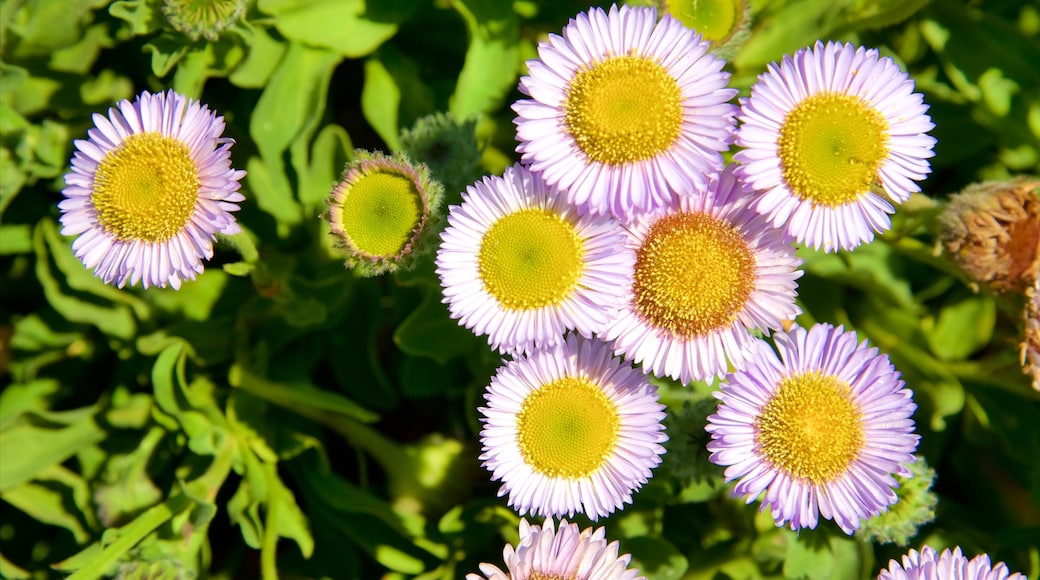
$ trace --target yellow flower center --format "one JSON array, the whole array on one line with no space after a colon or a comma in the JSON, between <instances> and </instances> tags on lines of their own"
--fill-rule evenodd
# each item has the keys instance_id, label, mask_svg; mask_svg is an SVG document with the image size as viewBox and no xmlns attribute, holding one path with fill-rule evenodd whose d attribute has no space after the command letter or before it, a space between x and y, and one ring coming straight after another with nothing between
<instances>
[{"instance_id":1,"label":"yellow flower center","mask_svg":"<svg viewBox=\"0 0 1040 580\"><path fill-rule=\"evenodd\" d=\"M563 107L565 112L565 129L590 160L611 165L618 165L652 158L670 147L679 136L683 118L681 103L682 95L678 84L665 68L650 58L639 56L619 56L609 58L577 73L570 82Z\"/></svg>"},{"instance_id":2,"label":"yellow flower center","mask_svg":"<svg viewBox=\"0 0 1040 580\"><path fill-rule=\"evenodd\" d=\"M705 39L716 45L721 44L736 32L741 22L744 10L743 0L667 0L667 11L674 17L687 27L702 35Z\"/></svg>"},{"instance_id":3,"label":"yellow flower center","mask_svg":"<svg viewBox=\"0 0 1040 580\"><path fill-rule=\"evenodd\" d=\"M633 290L635 305L642 316L650 325L670 330L675 337L685 338L706 334L732 323L752 292L756 278L754 257L746 241L731 224L705 213L677 213L663 217L652 226L637 253Z\"/></svg>"},{"instance_id":4,"label":"yellow flower center","mask_svg":"<svg viewBox=\"0 0 1040 580\"><path fill-rule=\"evenodd\" d=\"M783 121L778 140L778 150L784 179L795 194L802 199L817 204L834 207L854 202L877 183L879 167L888 155L888 125L881 113L858 97L834 93L819 93L806 98L789 112Z\"/></svg>"},{"instance_id":5,"label":"yellow flower center","mask_svg":"<svg viewBox=\"0 0 1040 580\"><path fill-rule=\"evenodd\" d=\"M376 171L362 175L357 181L349 185L350 189L344 197L340 211L340 221L344 231L352 244L360 251L375 257L392 257L398 255L411 238L423 215L424 205L422 195L413 181L405 176L397 173Z\"/></svg>"},{"instance_id":6,"label":"yellow flower center","mask_svg":"<svg viewBox=\"0 0 1040 580\"><path fill-rule=\"evenodd\" d=\"M195 211L200 183L198 168L187 145L176 139L157 132L134 133L116 148L106 154L97 168L91 201L97 213L98 222L111 236L120 241L141 241L154 243L165 241L183 231Z\"/></svg>"},{"instance_id":7,"label":"yellow flower center","mask_svg":"<svg viewBox=\"0 0 1040 580\"><path fill-rule=\"evenodd\" d=\"M550 477L575 479L589 476L601 467L615 449L620 423L617 405L596 385L585 378L565 377L542 386L527 396L517 417L518 443L523 460L540 474Z\"/></svg>"},{"instance_id":8,"label":"yellow flower center","mask_svg":"<svg viewBox=\"0 0 1040 580\"><path fill-rule=\"evenodd\" d=\"M814 371L794 375L783 379L772 399L765 405L755 423L758 446L768 462L795 478L817 484L823 484L833 481L845 473L864 445L864 429L861 412L852 400L850 386L833 376Z\"/></svg>"},{"instance_id":9,"label":"yellow flower center","mask_svg":"<svg viewBox=\"0 0 1040 580\"><path fill-rule=\"evenodd\" d=\"M577 235L573 225L554 212L538 209L526 209L504 216L492 225L483 237L478 257L479 273L486 289L503 307L515 310L526 310L561 304L574 290L583 271L584 251L582 239Z\"/></svg>"}]
</instances>

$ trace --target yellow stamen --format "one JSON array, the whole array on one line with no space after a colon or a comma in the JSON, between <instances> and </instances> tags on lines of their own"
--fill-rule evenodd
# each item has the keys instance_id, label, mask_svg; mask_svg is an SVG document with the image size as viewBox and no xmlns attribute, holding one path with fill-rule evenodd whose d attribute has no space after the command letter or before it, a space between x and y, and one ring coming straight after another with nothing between
<instances>
[{"instance_id":1,"label":"yellow stamen","mask_svg":"<svg viewBox=\"0 0 1040 580\"><path fill-rule=\"evenodd\" d=\"M576 233L573 225L554 212L544 210L530 209L515 212L501 218L489 228L482 241L478 257L480 277L487 291L505 308L516 310L527 310L560 304L572 294L583 271L584 261L583 243Z\"/></svg>"},{"instance_id":2,"label":"yellow stamen","mask_svg":"<svg viewBox=\"0 0 1040 580\"><path fill-rule=\"evenodd\" d=\"M624 164L651 158L668 149L679 136L683 118L681 103L681 91L676 81L665 68L653 60L640 56L618 56L601 61L576 74L568 87L564 105L566 130L590 160L611 165Z\"/></svg>"},{"instance_id":3,"label":"yellow stamen","mask_svg":"<svg viewBox=\"0 0 1040 580\"><path fill-rule=\"evenodd\" d=\"M601 389L585 378L565 377L543 386L527 396L517 417L518 441L521 454L527 464L544 476L573 479L587 477L601 467L615 449L620 423L617 405L607 397Z\"/></svg>"},{"instance_id":4,"label":"yellow stamen","mask_svg":"<svg viewBox=\"0 0 1040 580\"><path fill-rule=\"evenodd\" d=\"M111 235L119 241L163 242L183 231L195 211L200 183L198 168L187 145L176 139L157 132L132 134L120 145L104 156L97 169L91 201L97 213L98 223Z\"/></svg>"},{"instance_id":5,"label":"yellow stamen","mask_svg":"<svg viewBox=\"0 0 1040 580\"><path fill-rule=\"evenodd\" d=\"M806 98L791 110L783 121L778 140L778 152L784 179L798 198L818 204L833 207L855 202L878 181L878 170L888 155L888 124L880 112L856 96L833 93L819 93Z\"/></svg>"},{"instance_id":6,"label":"yellow stamen","mask_svg":"<svg viewBox=\"0 0 1040 580\"><path fill-rule=\"evenodd\" d=\"M688 338L709 333L732 323L750 296L756 279L754 258L746 241L733 226L706 213L676 213L662 218L652 226L637 253L633 290L635 304L640 314L650 325L669 330L675 337Z\"/></svg>"},{"instance_id":7,"label":"yellow stamen","mask_svg":"<svg viewBox=\"0 0 1040 580\"><path fill-rule=\"evenodd\" d=\"M768 462L797 479L819 484L831 482L845 474L864 446L864 430L862 414L852 399L850 386L835 377L814 371L794 375L783 379L772 399L765 405L755 423L757 444Z\"/></svg>"}]
</instances>

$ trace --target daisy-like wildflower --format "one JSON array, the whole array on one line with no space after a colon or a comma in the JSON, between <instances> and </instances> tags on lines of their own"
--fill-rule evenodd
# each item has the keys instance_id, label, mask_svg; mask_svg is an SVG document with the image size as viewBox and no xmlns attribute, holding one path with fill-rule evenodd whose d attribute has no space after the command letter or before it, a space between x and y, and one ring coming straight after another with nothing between
<instances>
[{"instance_id":1,"label":"daisy-like wildflower","mask_svg":"<svg viewBox=\"0 0 1040 580\"><path fill-rule=\"evenodd\" d=\"M666 205L676 192L700 191L724 167L721 152L728 149L732 139L736 107L728 102L737 92L727 87L729 75L721 70L725 62L708 53L708 43L669 15L657 21L656 9L615 5L607 12L598 7L580 14L565 27L562 36L550 35L549 41L538 44L539 59L527 62L529 74L521 79L519 89L532 98L519 100L513 106L522 161L552 185L566 191L568 200L584 213L611 214L626 220L629 214Z\"/></svg>"},{"instance_id":2,"label":"daisy-like wildflower","mask_svg":"<svg viewBox=\"0 0 1040 580\"><path fill-rule=\"evenodd\" d=\"M232 139L221 137L225 126L223 119L198 102L170 91L157 94L142 92L133 103L125 99L109 110L107 117L95 113L87 140L76 140L70 172L65 175L64 200L60 202L62 234L79 236L73 243L74 254L104 282L122 287L127 284L179 288L182 280L193 279L203 271L202 260L213 256L212 243L217 233L232 234L241 231L232 214L244 198L238 191L239 181L246 172L230 168Z\"/></svg>"},{"instance_id":3,"label":"daisy-like wildflower","mask_svg":"<svg viewBox=\"0 0 1040 580\"><path fill-rule=\"evenodd\" d=\"M760 194L755 207L779 227L785 226L802 243L826 251L854 248L891 227L889 215L895 212L892 203L904 203L929 173L935 139L926 133L934 127L921 94L914 92L914 81L889 58L880 58L877 50L838 43L818 44L785 57L779 67L773 63L752 87L750 97L742 100L736 142L742 149L733 158L742 164L742 178Z\"/></svg>"},{"instance_id":4,"label":"daisy-like wildflower","mask_svg":"<svg viewBox=\"0 0 1040 580\"><path fill-rule=\"evenodd\" d=\"M561 516L582 513L594 520L607 515L631 501L632 493L647 481L665 449L659 444L668 439L663 432L664 406L659 403L656 387L648 383L644 375L614 356L606 343L570 336L565 343L505 363L493 377L484 397L488 406L479 409L484 428L481 433L482 453L479 458L497 481L502 481L498 496L509 494L508 503L523 515Z\"/></svg>"},{"instance_id":5,"label":"daisy-like wildflower","mask_svg":"<svg viewBox=\"0 0 1040 580\"><path fill-rule=\"evenodd\" d=\"M738 480L733 493L750 503L762 496L762 509L769 507L776 525L788 523L792 529L815 528L819 516L834 520L842 530L851 535L864 519L884 511L897 500L895 474L908 477L919 437L914 432L912 394L886 356L858 341L856 333L826 324L817 324L807 331L800 327L775 335L779 358L765 341L760 341L754 357L746 369L729 375L715 396L721 400L717 413L709 417L706 429L713 437L708 446L713 462L726 467L726 481Z\"/></svg>"},{"instance_id":6,"label":"daisy-like wildflower","mask_svg":"<svg viewBox=\"0 0 1040 580\"><path fill-rule=\"evenodd\" d=\"M342 177L333 189L326 217L336 244L347 252L345 265L365 276L377 275L411 266L416 258L433 247L434 223L438 220L443 188L440 183L431 179L426 165L413 163L402 154L387 156L382 153L356 150L353 161L347 164Z\"/></svg>"},{"instance_id":7,"label":"daisy-like wildflower","mask_svg":"<svg viewBox=\"0 0 1040 580\"><path fill-rule=\"evenodd\" d=\"M489 176L467 188L460 205L449 207L448 222L435 262L451 316L478 335L487 335L490 346L503 352L519 351L558 344L570 328L588 337L603 328L621 305L623 289L631 273L632 258L624 249L625 231L612 219L601 216L579 216L556 191L546 185L541 178L518 165L508 168L501 177Z\"/></svg>"},{"instance_id":8,"label":"daisy-like wildflower","mask_svg":"<svg viewBox=\"0 0 1040 580\"><path fill-rule=\"evenodd\" d=\"M795 303L800 261L784 231L769 225L763 217L747 207L749 195L730 166L708 186L706 194L683 198L675 207L638 218L630 228L629 248L636 254L634 275L630 280L625 305L605 332L604 339L614 341L616 352L641 364L646 371L686 382L695 379L708 381L727 372L729 363L741 369L755 340L750 331L780 329L784 320L792 319L802 311Z\"/></svg>"},{"instance_id":9,"label":"daisy-like wildflower","mask_svg":"<svg viewBox=\"0 0 1040 580\"><path fill-rule=\"evenodd\" d=\"M632 557L627 554L619 556L619 542L606 542L604 527L580 530L578 525L562 520L557 530L551 517L541 526L532 526L525 519L521 519L519 527L520 542L515 549L512 545L506 545L503 552L506 571L486 562L479 565L482 575L468 574L466 580L645 580L636 570L627 568Z\"/></svg>"},{"instance_id":10,"label":"daisy-like wildflower","mask_svg":"<svg viewBox=\"0 0 1040 580\"><path fill-rule=\"evenodd\" d=\"M1026 576L1020 573L1011 573L1005 563L1001 562L993 565L988 554L981 554L969 560L963 555L960 547L955 547L952 551L948 548L939 553L929 546L924 546L920 552L912 549L901 558L901 562L890 560L888 569L882 569L878 576L878 580L1027 580Z\"/></svg>"}]
</instances>

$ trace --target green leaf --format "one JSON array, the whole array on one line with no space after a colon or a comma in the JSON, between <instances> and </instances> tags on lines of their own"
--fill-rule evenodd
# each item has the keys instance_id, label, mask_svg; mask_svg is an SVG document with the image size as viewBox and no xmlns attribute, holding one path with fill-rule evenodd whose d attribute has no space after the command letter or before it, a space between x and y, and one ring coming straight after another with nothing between
<instances>
[{"instance_id":1,"label":"green leaf","mask_svg":"<svg viewBox=\"0 0 1040 580\"><path fill-rule=\"evenodd\" d=\"M13 8L16 12L5 30L5 60L12 56L22 57L40 55L47 55L57 50L73 45L81 38L84 29L93 19L92 9L105 5L108 0L34 0ZM12 9L5 5L5 11Z\"/></svg>"},{"instance_id":2,"label":"green leaf","mask_svg":"<svg viewBox=\"0 0 1040 580\"><path fill-rule=\"evenodd\" d=\"M378 416L339 394L321 389L305 383L284 384L264 379L237 365L232 367L229 376L229 383L263 399L294 411L301 412L307 416L311 416L310 411L334 413L361 422L374 422Z\"/></svg>"},{"instance_id":3,"label":"green leaf","mask_svg":"<svg viewBox=\"0 0 1040 580\"><path fill-rule=\"evenodd\" d=\"M266 532L272 534L292 540L298 545L304 558L309 558L314 551L314 541L308 527L307 519L298 505L292 492L283 484L278 476L276 464L272 463L264 463L264 470L268 490ZM270 548L274 549L273 541Z\"/></svg>"},{"instance_id":4,"label":"green leaf","mask_svg":"<svg viewBox=\"0 0 1040 580\"><path fill-rule=\"evenodd\" d=\"M36 480L4 491L3 500L42 523L63 528L71 532L77 543L81 544L89 540L92 534L85 519L91 512L90 493L85 480L77 474L59 465L52 465L40 472Z\"/></svg>"},{"instance_id":5,"label":"green leaf","mask_svg":"<svg viewBox=\"0 0 1040 580\"><path fill-rule=\"evenodd\" d=\"M259 207L278 221L278 233L281 238L288 235L290 226L300 223L303 217L301 208L294 198L292 187L285 174L285 168L279 152L277 157L267 160L256 157L250 157L247 162L246 167L247 174L246 179L253 198Z\"/></svg>"},{"instance_id":6,"label":"green leaf","mask_svg":"<svg viewBox=\"0 0 1040 580\"><path fill-rule=\"evenodd\" d=\"M64 276L64 280L73 289L91 294L105 300L129 306L138 319L145 320L151 318L151 310L148 304L136 296L106 284L85 268L82 262L77 259L72 251L71 246L60 234L55 223L48 219L40 221L39 227L42 231L55 264Z\"/></svg>"},{"instance_id":7,"label":"green leaf","mask_svg":"<svg viewBox=\"0 0 1040 580\"><path fill-rule=\"evenodd\" d=\"M294 42L289 45L284 57L272 75L266 87L252 112L249 130L263 158L268 162L280 156L290 145L315 111L316 105L322 102L327 91L332 72L342 57L329 51Z\"/></svg>"},{"instance_id":8,"label":"green leaf","mask_svg":"<svg viewBox=\"0 0 1040 580\"><path fill-rule=\"evenodd\" d=\"M158 4L148 0L117 0L110 5L109 14L130 24L130 34L137 35L149 34L158 29L162 24L164 16L157 10Z\"/></svg>"},{"instance_id":9,"label":"green leaf","mask_svg":"<svg viewBox=\"0 0 1040 580\"><path fill-rule=\"evenodd\" d=\"M26 224L2 224L0 227L0 255L8 255L32 253L32 227Z\"/></svg>"},{"instance_id":10,"label":"green leaf","mask_svg":"<svg viewBox=\"0 0 1040 580\"><path fill-rule=\"evenodd\" d=\"M288 39L334 50L347 57L356 58L367 55L397 32L398 23L407 18L416 3L404 0L382 0L378 4L361 0L259 0L258 5L260 11L275 16L274 22L280 33ZM367 17L374 7L379 13L379 21Z\"/></svg>"},{"instance_id":11,"label":"green leaf","mask_svg":"<svg viewBox=\"0 0 1040 580\"><path fill-rule=\"evenodd\" d=\"M286 44L272 37L265 28L255 28L255 29L249 44L249 50L244 60L229 74L229 80L237 86L244 88L263 88L282 59L286 49Z\"/></svg>"},{"instance_id":12,"label":"green leaf","mask_svg":"<svg viewBox=\"0 0 1040 580\"><path fill-rule=\"evenodd\" d=\"M632 554L632 568L638 568L646 577L664 580L679 580L686 572L689 566L687 558L673 545L664 538L645 536L625 538L623 547L624 551Z\"/></svg>"},{"instance_id":13,"label":"green leaf","mask_svg":"<svg viewBox=\"0 0 1040 580\"><path fill-rule=\"evenodd\" d=\"M939 312L934 328L925 331L931 350L939 359L949 361L965 359L987 345L992 338L997 318L996 304L992 297L985 295L971 295L965 293L950 303L944 305Z\"/></svg>"},{"instance_id":14,"label":"green leaf","mask_svg":"<svg viewBox=\"0 0 1040 580\"><path fill-rule=\"evenodd\" d=\"M53 379L40 379L22 384L8 384L0 394L0 429L4 428L7 421L18 417L23 413L35 410L49 408L49 398L56 394L60 388L60 383Z\"/></svg>"},{"instance_id":15,"label":"green leaf","mask_svg":"<svg viewBox=\"0 0 1040 580\"><path fill-rule=\"evenodd\" d=\"M129 308L124 305L117 305L106 307L82 299L66 293L51 271L46 232L50 221L44 220L36 227L34 235L34 248L37 256L36 265L36 274L50 305L67 319L74 322L90 324L95 326L104 333L122 339L129 339L134 335L136 324Z\"/></svg>"},{"instance_id":16,"label":"green leaf","mask_svg":"<svg viewBox=\"0 0 1040 580\"><path fill-rule=\"evenodd\" d=\"M65 426L57 426L35 420L24 420L7 424L0 433L0 449L18 449L13 453L0 453L0 493L33 479L45 469L63 462L80 450L101 441L106 435L105 431L97 425L92 414L83 414L78 420Z\"/></svg>"},{"instance_id":17,"label":"green leaf","mask_svg":"<svg viewBox=\"0 0 1040 580\"><path fill-rule=\"evenodd\" d=\"M400 92L392 76L378 58L372 57L365 61L364 69L365 73L365 82L361 96L361 107L366 119L384 141L390 149L395 150L400 148L399 139L398 112L401 96Z\"/></svg>"},{"instance_id":18,"label":"green leaf","mask_svg":"<svg viewBox=\"0 0 1040 580\"><path fill-rule=\"evenodd\" d=\"M178 61L172 84L174 90L184 95L195 98L201 98L203 85L216 61L214 43L206 43L199 49L189 51Z\"/></svg>"},{"instance_id":19,"label":"green leaf","mask_svg":"<svg viewBox=\"0 0 1040 580\"><path fill-rule=\"evenodd\" d=\"M185 44L182 37L174 33L165 33L143 46L143 51L151 54L151 62L152 72L160 78L165 77L192 48Z\"/></svg>"},{"instance_id":20,"label":"green leaf","mask_svg":"<svg viewBox=\"0 0 1040 580\"><path fill-rule=\"evenodd\" d=\"M323 127L315 139L311 152L309 169L301 178L299 197L301 204L312 214L325 209L325 204L330 197L332 189L339 179L341 170L351 157L353 147L350 137L340 125L330 124Z\"/></svg>"},{"instance_id":21,"label":"green leaf","mask_svg":"<svg viewBox=\"0 0 1040 580\"><path fill-rule=\"evenodd\" d=\"M813 580L828 580L832 578L854 578L864 576L863 572L866 567L857 542L820 530L804 530L798 535L784 531L788 537L786 558L783 567L784 577Z\"/></svg>"},{"instance_id":22,"label":"green leaf","mask_svg":"<svg viewBox=\"0 0 1040 580\"><path fill-rule=\"evenodd\" d=\"M779 6L775 11L771 10L764 14L757 14L751 36L733 59L733 65L740 70L750 70L758 72L768 63L810 45L818 39L827 37L829 16L835 14L840 3L829 0L796 0L789 2L774 2L770 7Z\"/></svg>"},{"instance_id":23,"label":"green leaf","mask_svg":"<svg viewBox=\"0 0 1040 580\"><path fill-rule=\"evenodd\" d=\"M519 31L517 15L510 0L453 0L452 5L463 17L470 35L470 41L463 68L459 75L454 93L450 102L450 111L460 119L481 113L486 113L498 108L506 94L514 87L517 80L519 59L518 53Z\"/></svg>"},{"instance_id":24,"label":"green leaf","mask_svg":"<svg viewBox=\"0 0 1040 580\"><path fill-rule=\"evenodd\" d=\"M439 288L424 288L424 298L420 304L398 327L394 334L394 341L402 351L410 355L430 357L442 365L446 364L453 358L472 352L478 348L486 348L486 343L461 326L449 317L447 308L441 301L441 293Z\"/></svg>"},{"instance_id":25,"label":"green leaf","mask_svg":"<svg viewBox=\"0 0 1040 580\"><path fill-rule=\"evenodd\" d=\"M82 580L98 578L111 572L122 558L149 534L161 525L192 508L194 504L188 496L181 492L176 492L163 503L151 508L123 527L108 530L99 542L91 545L73 557L53 566L55 570L66 571L77 570L66 580ZM98 545L102 546L99 553Z\"/></svg>"}]
</instances>

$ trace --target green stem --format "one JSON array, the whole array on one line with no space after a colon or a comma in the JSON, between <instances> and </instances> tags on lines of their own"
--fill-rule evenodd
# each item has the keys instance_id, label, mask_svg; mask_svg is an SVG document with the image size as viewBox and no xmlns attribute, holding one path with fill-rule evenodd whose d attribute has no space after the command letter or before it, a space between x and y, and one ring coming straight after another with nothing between
<instances>
[{"instance_id":1,"label":"green stem","mask_svg":"<svg viewBox=\"0 0 1040 580\"><path fill-rule=\"evenodd\" d=\"M87 565L73 573L67 580L89 580L100 578L107 573L114 564L143 539L161 525L189 507L193 503L184 493L178 493L161 504L154 506L139 516L132 522L119 529L118 538L102 550L100 554Z\"/></svg>"},{"instance_id":2,"label":"green stem","mask_svg":"<svg viewBox=\"0 0 1040 580\"><path fill-rule=\"evenodd\" d=\"M270 500L275 490L269 490L266 505L266 518L261 546L260 565L263 580L278 580L279 576L276 561L279 526L277 521L279 516L279 502ZM268 482L274 481L278 477L269 473L276 469L274 464L265 464L264 468L268 473Z\"/></svg>"}]
</instances>

